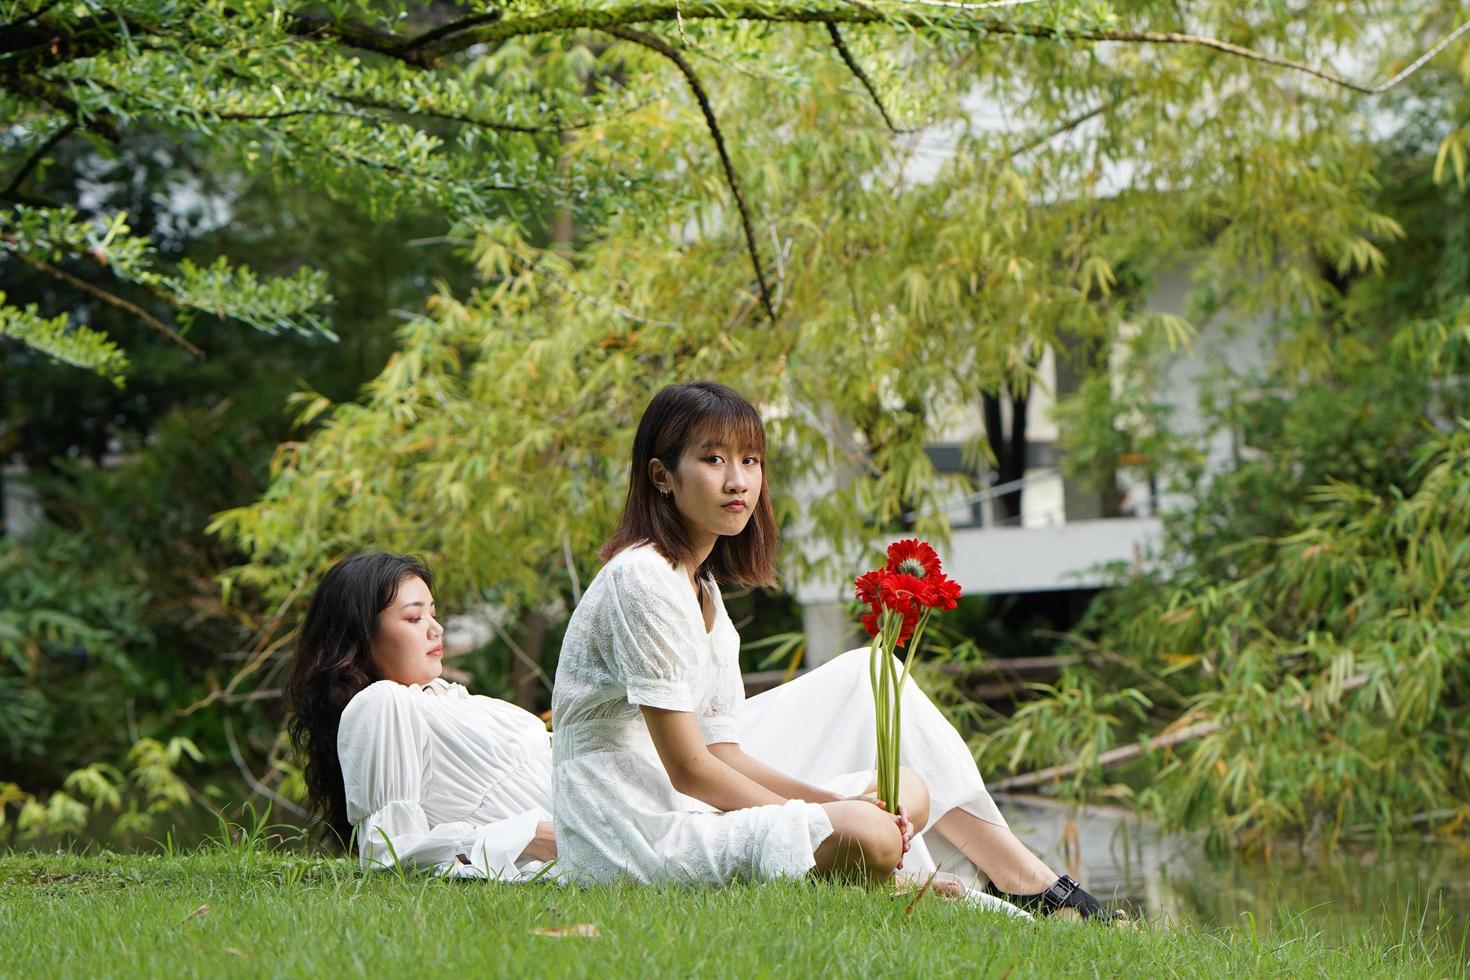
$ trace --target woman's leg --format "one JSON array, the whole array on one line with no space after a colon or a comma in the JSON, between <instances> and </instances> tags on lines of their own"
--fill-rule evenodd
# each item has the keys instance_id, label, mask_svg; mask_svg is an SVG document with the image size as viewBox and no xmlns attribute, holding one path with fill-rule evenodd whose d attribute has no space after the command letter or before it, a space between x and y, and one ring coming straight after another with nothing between
<instances>
[{"instance_id":1,"label":"woman's leg","mask_svg":"<svg viewBox=\"0 0 1470 980\"><path fill-rule=\"evenodd\" d=\"M794 681L748 700L742 718L742 743L748 754L815 783L835 773L872 767L875 754L867 648L851 650ZM1046 888L1058 878L1012 834L986 788L967 744L912 677L903 693L903 718L900 748L901 764L922 779L932 799L927 816L939 818L933 827L971 864L1003 890L1022 894ZM910 813L917 830L929 824ZM901 788L901 798L909 800L909 792Z\"/></svg>"},{"instance_id":2,"label":"woman's leg","mask_svg":"<svg viewBox=\"0 0 1470 980\"><path fill-rule=\"evenodd\" d=\"M904 851L902 837L895 838L895 824L887 812L866 801L843 801L825 806L835 832L818 849L816 856L818 873L828 876L886 878L900 865ZM906 768L900 771L900 799L911 823L916 829L927 824L930 802L927 787L917 774ZM896 857L889 851L896 838L899 849ZM874 784L867 789L869 793L877 791Z\"/></svg>"},{"instance_id":3,"label":"woman's leg","mask_svg":"<svg viewBox=\"0 0 1470 980\"><path fill-rule=\"evenodd\" d=\"M971 752L960 735L912 678L904 690L900 760L928 788L930 825L957 854L953 870L973 884L976 871L990 879L993 887L1020 899L1039 895L1061 878L1014 836L987 790ZM868 649L861 648L844 654L791 683L748 700L742 719L742 741L747 752L793 775L819 783L830 774L871 768L875 757ZM1078 888L1066 904L1087 908L1082 914L1097 914L1097 900ZM916 829L925 829L926 824L914 818ZM901 789L901 798L909 799L909 791Z\"/></svg>"},{"instance_id":4,"label":"woman's leg","mask_svg":"<svg viewBox=\"0 0 1470 980\"><path fill-rule=\"evenodd\" d=\"M1037 857L1005 826L986 822L959 808L946 812L935 824L934 830L941 834L985 874L1000 891L1017 894L1030 894L1044 890L1058 880L1059 876Z\"/></svg>"},{"instance_id":5,"label":"woman's leg","mask_svg":"<svg viewBox=\"0 0 1470 980\"><path fill-rule=\"evenodd\" d=\"M817 784L842 774L873 770L877 757L868 650L859 647L793 681L747 700L741 712L741 745L753 757L797 777ZM900 765L921 776L932 798L931 819L959 805L997 823L1005 823L986 790L968 746L912 678L903 693ZM919 831L928 825L915 821Z\"/></svg>"}]
</instances>

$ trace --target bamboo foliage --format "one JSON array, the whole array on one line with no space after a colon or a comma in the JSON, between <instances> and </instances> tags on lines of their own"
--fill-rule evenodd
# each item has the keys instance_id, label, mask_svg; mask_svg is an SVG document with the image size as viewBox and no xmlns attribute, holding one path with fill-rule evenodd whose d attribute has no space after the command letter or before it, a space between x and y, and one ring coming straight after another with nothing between
<instances>
[{"instance_id":1,"label":"bamboo foliage","mask_svg":"<svg viewBox=\"0 0 1470 980\"><path fill-rule=\"evenodd\" d=\"M923 34L897 49L877 30L845 33L848 47L886 97L887 114L956 134L951 157L925 178L914 176L922 148L879 127L869 94L810 28L764 29L689 21L682 37L721 120L767 119L725 142L751 211L780 317L770 324L753 281L746 237L698 101L660 52L627 42L598 48L597 65L649 100L621 97L627 109L565 134L563 173L629 175L628 205L585 227L576 254L536 246L513 218L466 216L459 228L485 281L476 296L434 295L423 317L405 328L399 353L359 404L330 405L311 397L310 438L281 448L275 485L261 504L223 515L215 527L261 557L239 577L284 592L348 549L368 543L426 551L449 569L450 598L495 594L513 606L569 599L568 553L582 582L621 497L622 461L635 417L661 383L698 376L720 377L765 405L777 446L775 487L833 469L848 474L798 515L783 493L789 578L849 568L883 523L916 511L915 532L943 538L942 503L967 485L937 476L922 447L957 416L975 412L982 392L1031 385L1038 353L1065 337L1112 337L1154 274L1184 256L1196 257L1204 289L1252 307L1314 303L1324 266L1346 254L1355 271L1372 272L1372 254L1334 242L1387 240L1396 232L1370 207L1371 165L1365 122L1341 90L1289 81L1242 60L1214 59L1203 72L1194 52L1164 46L1116 53L1042 43L976 48L970 38ZM1011 131L993 132L959 97L1026 105L1027 120ZM1047 137L1082 106L1104 105L1087 140ZM1327 47L1352 37L1348 16L1334 8L1313 25ZM513 65L513 93L536 58L503 47L485 56L497 66ZM945 85L914 83L948 63ZM1177 340L1187 329L1172 321L1157 328ZM1100 174L1111 171L1117 186L1098 195Z\"/></svg>"},{"instance_id":2,"label":"bamboo foliage","mask_svg":"<svg viewBox=\"0 0 1470 980\"><path fill-rule=\"evenodd\" d=\"M1470 766L1465 750L1470 689L1465 581L1470 559L1470 429L1463 375L1467 362L1462 312L1395 326L1364 325L1328 378L1303 379L1299 368L1278 365L1277 387L1252 381L1236 392L1238 415L1227 416L1254 451L1252 460L1197 491L1197 507L1172 518L1158 570L1122 578L1122 588L1098 609L1077 648L1114 652L1106 658L1091 655L996 732L988 757L1013 769L1066 763L1049 788L1078 795L1105 790L1134 797L1175 825L1206 828L1217 843L1266 845L1281 830L1391 832L1432 813L1452 823L1462 817ZM1148 736L1150 743L1120 778L1104 772L1099 760L1108 748ZM1378 287L1371 285L1351 304L1364 313ZM1197 737L1175 744L1167 734L1193 727Z\"/></svg>"}]
</instances>

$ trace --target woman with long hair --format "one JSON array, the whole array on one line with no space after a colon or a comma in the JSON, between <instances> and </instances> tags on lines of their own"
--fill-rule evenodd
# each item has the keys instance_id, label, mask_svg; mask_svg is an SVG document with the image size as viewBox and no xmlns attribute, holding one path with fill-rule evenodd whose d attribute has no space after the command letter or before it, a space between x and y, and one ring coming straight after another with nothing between
<instances>
[{"instance_id":1,"label":"woman with long hair","mask_svg":"<svg viewBox=\"0 0 1470 980\"><path fill-rule=\"evenodd\" d=\"M290 734L301 758L310 801L328 829L343 843L355 840L363 867L435 867L463 873L507 878L555 856L551 820L550 748L546 729L538 717L506 702L475 695L442 679L443 631L436 617L430 569L414 557L368 552L343 559L326 573L313 596L298 640L293 673L287 689Z\"/></svg>"}]
</instances>

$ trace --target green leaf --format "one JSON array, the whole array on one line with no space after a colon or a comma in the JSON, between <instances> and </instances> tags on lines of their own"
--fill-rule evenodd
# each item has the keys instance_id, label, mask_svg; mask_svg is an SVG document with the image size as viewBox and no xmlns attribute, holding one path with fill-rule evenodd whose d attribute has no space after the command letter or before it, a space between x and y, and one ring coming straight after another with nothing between
<instances>
[{"instance_id":1,"label":"green leaf","mask_svg":"<svg viewBox=\"0 0 1470 980\"><path fill-rule=\"evenodd\" d=\"M0 334L18 341L62 362L93 372L121 388L128 365L127 355L103 333L72 323L66 313L43 319L34 303L22 309L6 303L4 293L0 291Z\"/></svg>"}]
</instances>

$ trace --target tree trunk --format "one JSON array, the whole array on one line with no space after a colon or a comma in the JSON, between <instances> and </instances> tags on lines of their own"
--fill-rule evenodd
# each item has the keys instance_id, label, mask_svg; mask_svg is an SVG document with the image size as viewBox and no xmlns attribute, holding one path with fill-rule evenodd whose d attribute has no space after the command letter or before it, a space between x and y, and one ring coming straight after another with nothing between
<instances>
[{"instance_id":1,"label":"tree trunk","mask_svg":"<svg viewBox=\"0 0 1470 980\"><path fill-rule=\"evenodd\" d=\"M982 398L983 413L987 441L996 462L992 475L992 485L1003 485L1021 480L1025 476L1027 448L1026 422L1029 393L1016 396L1008 388L994 393L983 393ZM994 500L997 524L1018 527L1022 508L1023 490L1018 488L997 496ZM1009 400L1012 408L1010 432L1005 431L1002 407L1002 395Z\"/></svg>"},{"instance_id":2,"label":"tree trunk","mask_svg":"<svg viewBox=\"0 0 1470 980\"><path fill-rule=\"evenodd\" d=\"M538 612L527 611L522 613L519 620L520 645L524 658L513 650L510 676L511 700L515 705L535 711L540 701L541 681L540 668L547 626L545 617Z\"/></svg>"},{"instance_id":3,"label":"tree trunk","mask_svg":"<svg viewBox=\"0 0 1470 980\"><path fill-rule=\"evenodd\" d=\"M534 712L541 702L544 675L542 665L547 623L545 617L539 612L526 610L520 614L518 624L522 656L513 651L510 677L511 701L518 706ZM559 206L550 225L551 247L560 257L567 258L571 256L575 227L571 210L564 206ZM567 158L564 150L558 159L558 171L566 173ZM561 134L563 147L571 140L568 134Z\"/></svg>"}]
</instances>

